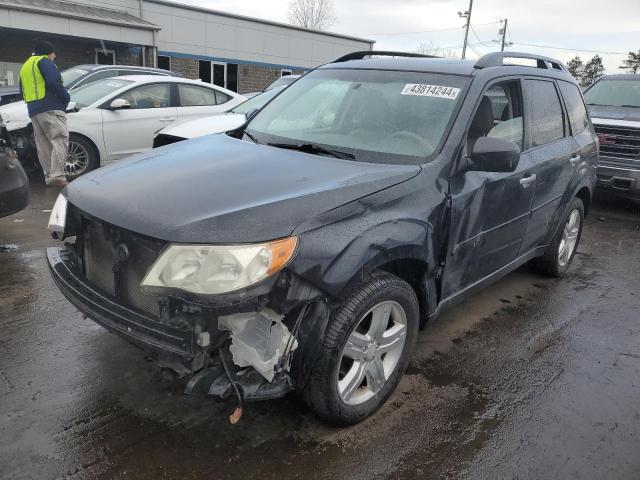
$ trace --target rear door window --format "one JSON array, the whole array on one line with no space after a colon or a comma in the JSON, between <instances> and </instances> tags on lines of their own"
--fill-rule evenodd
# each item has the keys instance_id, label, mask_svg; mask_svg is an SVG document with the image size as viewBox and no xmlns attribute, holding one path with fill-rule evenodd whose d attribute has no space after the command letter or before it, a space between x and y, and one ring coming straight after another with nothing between
<instances>
[{"instance_id":1,"label":"rear door window","mask_svg":"<svg viewBox=\"0 0 640 480\"><path fill-rule=\"evenodd\" d=\"M180 107L199 106L212 106L217 104L216 99L216 93L214 89L186 84L179 84L178 86L180 102Z\"/></svg>"},{"instance_id":2,"label":"rear door window","mask_svg":"<svg viewBox=\"0 0 640 480\"><path fill-rule=\"evenodd\" d=\"M559 84L561 92L565 102L573 135L577 134L584 130L588 125L588 114L581 94L578 87L576 85L562 81Z\"/></svg>"},{"instance_id":3,"label":"rear door window","mask_svg":"<svg viewBox=\"0 0 640 480\"><path fill-rule=\"evenodd\" d=\"M543 80L533 80L529 79L525 81L527 96L527 104L529 112L530 126L530 139L531 147L535 147L551 143L564 137L565 133L563 112L556 88L554 82Z\"/></svg>"}]
</instances>

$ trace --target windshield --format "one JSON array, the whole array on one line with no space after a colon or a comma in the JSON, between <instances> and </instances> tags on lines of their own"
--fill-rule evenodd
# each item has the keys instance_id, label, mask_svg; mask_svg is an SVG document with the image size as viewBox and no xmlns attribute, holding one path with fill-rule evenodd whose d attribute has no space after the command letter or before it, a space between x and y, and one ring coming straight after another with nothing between
<instances>
[{"instance_id":1,"label":"windshield","mask_svg":"<svg viewBox=\"0 0 640 480\"><path fill-rule=\"evenodd\" d=\"M98 101L112 93L133 82L129 80L113 79L103 79L78 88L70 92L71 101L76 103L76 107L85 107Z\"/></svg>"},{"instance_id":2,"label":"windshield","mask_svg":"<svg viewBox=\"0 0 640 480\"><path fill-rule=\"evenodd\" d=\"M635 107L640 108L640 80L627 80L618 79L614 80L602 80L598 82L585 92L585 100L588 105L597 105L623 107Z\"/></svg>"},{"instance_id":3,"label":"windshield","mask_svg":"<svg viewBox=\"0 0 640 480\"><path fill-rule=\"evenodd\" d=\"M87 70L76 68L70 68L61 72L61 76L63 81L64 86L67 87L76 80L89 72Z\"/></svg>"},{"instance_id":4,"label":"windshield","mask_svg":"<svg viewBox=\"0 0 640 480\"><path fill-rule=\"evenodd\" d=\"M246 115L250 110L255 109L259 109L263 107L266 103L282 91L282 87L274 89L259 94L249 99L237 106L230 111L233 113Z\"/></svg>"},{"instance_id":5,"label":"windshield","mask_svg":"<svg viewBox=\"0 0 640 480\"><path fill-rule=\"evenodd\" d=\"M389 71L334 69L321 69L310 73L288 87L260 111L247 127L248 133L261 143L313 144L351 154L356 160L380 163L401 163L420 164L433 154L443 138L457 106L463 97L462 90L467 84L466 77L405 71Z\"/></svg>"},{"instance_id":6,"label":"windshield","mask_svg":"<svg viewBox=\"0 0 640 480\"><path fill-rule=\"evenodd\" d=\"M292 76L288 75L280 78L271 83L265 90L265 92L271 90L275 88L281 87L289 85L295 81L296 79L297 81L298 76Z\"/></svg>"}]
</instances>

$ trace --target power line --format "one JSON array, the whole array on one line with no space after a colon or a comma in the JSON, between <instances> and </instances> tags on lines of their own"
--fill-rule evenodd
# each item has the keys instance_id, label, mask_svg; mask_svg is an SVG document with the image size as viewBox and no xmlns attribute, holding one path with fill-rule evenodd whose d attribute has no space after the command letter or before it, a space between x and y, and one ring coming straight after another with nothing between
<instances>
[{"instance_id":1,"label":"power line","mask_svg":"<svg viewBox=\"0 0 640 480\"><path fill-rule=\"evenodd\" d=\"M536 44L516 42L511 42L515 45L528 46L532 47L554 49L559 50L563 50L576 52L597 53L605 54L610 55L628 55L628 52L614 52L606 51L592 50L572 48L562 47L547 45Z\"/></svg>"},{"instance_id":2,"label":"power line","mask_svg":"<svg viewBox=\"0 0 640 480\"><path fill-rule=\"evenodd\" d=\"M496 42L494 41L483 41L480 39L472 25L470 25L471 30L474 36L481 45L486 46L491 46L495 45Z\"/></svg>"},{"instance_id":3,"label":"power line","mask_svg":"<svg viewBox=\"0 0 640 480\"><path fill-rule=\"evenodd\" d=\"M384 36L403 35L407 35L428 33L432 33L437 32L459 30L464 28L464 25L462 26L451 27L438 29L420 31L406 32L382 33L375 33L363 34L369 36ZM478 24L475 25L476 27L496 24L501 22L496 21L494 22L490 22Z\"/></svg>"}]
</instances>

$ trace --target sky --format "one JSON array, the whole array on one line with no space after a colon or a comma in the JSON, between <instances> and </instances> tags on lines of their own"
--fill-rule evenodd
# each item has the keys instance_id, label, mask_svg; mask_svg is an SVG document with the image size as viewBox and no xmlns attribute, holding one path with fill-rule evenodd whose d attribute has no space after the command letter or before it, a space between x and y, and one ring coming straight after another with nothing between
<instances>
[{"instance_id":1,"label":"sky","mask_svg":"<svg viewBox=\"0 0 640 480\"><path fill-rule=\"evenodd\" d=\"M598 53L603 57L606 73L620 73L619 67L627 52L640 50L640 0L538 0L534 1L514 0L474 0L471 23L473 29L469 35L470 48L466 58L476 58L484 53L499 50L499 46L491 41L499 39L498 31L501 25L498 20L508 18L508 39L515 43L506 50L537 53L556 58L564 62L578 54L585 61ZM405 51L416 51L422 47L443 49L441 53L460 53L464 35L464 20L459 18L457 12L469 9L469 0L332 0L338 21L331 29L335 32L375 40L375 49L389 49ZM285 23L289 0L173 0L183 3ZM533 45L545 45L544 49Z\"/></svg>"}]
</instances>

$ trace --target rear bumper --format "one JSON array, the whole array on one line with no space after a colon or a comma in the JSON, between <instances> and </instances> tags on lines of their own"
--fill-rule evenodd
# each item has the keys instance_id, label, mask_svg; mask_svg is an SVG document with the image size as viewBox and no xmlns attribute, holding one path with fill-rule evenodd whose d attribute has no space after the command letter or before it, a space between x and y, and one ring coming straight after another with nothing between
<instances>
[{"instance_id":1,"label":"rear bumper","mask_svg":"<svg viewBox=\"0 0 640 480\"><path fill-rule=\"evenodd\" d=\"M203 352L197 344L193 329L172 327L116 303L113 299L90 286L83 277L77 274L73 259L73 253L63 248L52 247L47 249L47 258L52 278L62 293L77 309L108 330L125 338L130 342L159 355L163 360L173 364L177 363L190 372L201 367Z\"/></svg>"},{"instance_id":2,"label":"rear bumper","mask_svg":"<svg viewBox=\"0 0 640 480\"><path fill-rule=\"evenodd\" d=\"M640 169L625 167L613 166L605 164L599 164L597 171L597 186L620 195L632 197L640 197Z\"/></svg>"}]
</instances>

